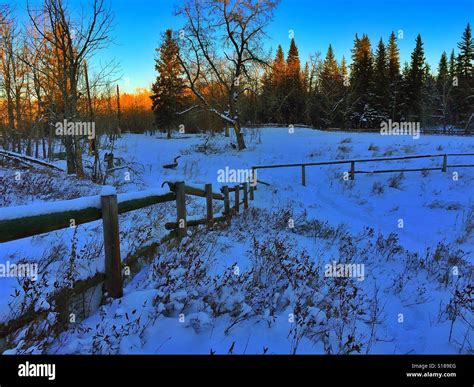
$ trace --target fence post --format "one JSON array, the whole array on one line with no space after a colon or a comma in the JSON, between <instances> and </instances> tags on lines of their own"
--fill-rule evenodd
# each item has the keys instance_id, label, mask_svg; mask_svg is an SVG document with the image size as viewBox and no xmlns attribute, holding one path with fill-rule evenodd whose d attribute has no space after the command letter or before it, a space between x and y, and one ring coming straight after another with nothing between
<instances>
[{"instance_id":1,"label":"fence post","mask_svg":"<svg viewBox=\"0 0 474 387\"><path fill-rule=\"evenodd\" d=\"M177 182L175 186L177 214L177 220L178 230L177 228L178 237L183 237L187 235L186 209L185 196L185 182Z\"/></svg>"},{"instance_id":2,"label":"fence post","mask_svg":"<svg viewBox=\"0 0 474 387\"><path fill-rule=\"evenodd\" d=\"M228 186L224 186L223 185L222 190L224 197L224 215L226 216L227 220L227 222L230 222L230 204L229 191Z\"/></svg>"},{"instance_id":3,"label":"fence post","mask_svg":"<svg viewBox=\"0 0 474 387\"><path fill-rule=\"evenodd\" d=\"M244 183L243 184L243 201L244 209L247 209L248 207L248 190L249 184L250 183L246 182Z\"/></svg>"},{"instance_id":4,"label":"fence post","mask_svg":"<svg viewBox=\"0 0 474 387\"><path fill-rule=\"evenodd\" d=\"M207 218L208 224L210 227L213 223L213 211L212 184L208 183L210 184L205 184L206 201L207 211Z\"/></svg>"},{"instance_id":5,"label":"fence post","mask_svg":"<svg viewBox=\"0 0 474 387\"><path fill-rule=\"evenodd\" d=\"M302 165L302 185L305 186L306 186L306 180L305 169L305 165Z\"/></svg>"},{"instance_id":6,"label":"fence post","mask_svg":"<svg viewBox=\"0 0 474 387\"><path fill-rule=\"evenodd\" d=\"M442 172L447 172L448 155L446 154L444 154L443 157L443 161Z\"/></svg>"},{"instance_id":7,"label":"fence post","mask_svg":"<svg viewBox=\"0 0 474 387\"><path fill-rule=\"evenodd\" d=\"M240 202L239 204L240 198L240 187L241 186L237 185L233 188L235 188L235 192L234 190L235 196L235 209L236 213L239 213L239 208Z\"/></svg>"},{"instance_id":8,"label":"fence post","mask_svg":"<svg viewBox=\"0 0 474 387\"><path fill-rule=\"evenodd\" d=\"M249 196L251 201L255 200L254 199L254 188L253 183L252 181L249 185Z\"/></svg>"},{"instance_id":9,"label":"fence post","mask_svg":"<svg viewBox=\"0 0 474 387\"><path fill-rule=\"evenodd\" d=\"M351 161L351 167L350 176L350 180L354 180L355 178L355 161Z\"/></svg>"},{"instance_id":10,"label":"fence post","mask_svg":"<svg viewBox=\"0 0 474 387\"><path fill-rule=\"evenodd\" d=\"M120 243L119 234L117 194L113 190L101 193L101 203L103 226L105 261L105 289L109 296L113 298L120 298L123 294L121 271Z\"/></svg>"},{"instance_id":11,"label":"fence post","mask_svg":"<svg viewBox=\"0 0 474 387\"><path fill-rule=\"evenodd\" d=\"M252 177L253 189L256 190L257 190L257 169L253 167L252 168ZM253 200L252 198L251 200Z\"/></svg>"}]
</instances>

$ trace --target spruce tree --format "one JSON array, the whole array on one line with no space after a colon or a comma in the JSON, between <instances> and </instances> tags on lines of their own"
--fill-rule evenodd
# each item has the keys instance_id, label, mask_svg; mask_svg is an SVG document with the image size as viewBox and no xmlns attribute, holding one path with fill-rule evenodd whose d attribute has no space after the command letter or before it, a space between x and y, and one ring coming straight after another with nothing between
<instances>
[{"instance_id":1,"label":"spruce tree","mask_svg":"<svg viewBox=\"0 0 474 387\"><path fill-rule=\"evenodd\" d=\"M410 113L411 105L410 107L409 89L410 67L409 63L405 62L402 67L401 72L399 86L400 91L399 96L397 100L398 112L399 117L401 121L407 121Z\"/></svg>"},{"instance_id":2,"label":"spruce tree","mask_svg":"<svg viewBox=\"0 0 474 387\"><path fill-rule=\"evenodd\" d=\"M405 91L407 99L407 111L408 115L407 120L421 120L422 110L422 95L423 77L425 73L425 62L423 44L420 33L417 35L415 48L411 55L411 62L408 77L405 84L406 88Z\"/></svg>"},{"instance_id":3,"label":"spruce tree","mask_svg":"<svg viewBox=\"0 0 474 387\"><path fill-rule=\"evenodd\" d=\"M375 57L374 76L374 107L378 112L380 120L384 120L388 119L390 111L390 90L389 67L387 61L386 49L382 39L379 40Z\"/></svg>"},{"instance_id":4,"label":"spruce tree","mask_svg":"<svg viewBox=\"0 0 474 387\"><path fill-rule=\"evenodd\" d=\"M450 116L451 102L450 98L450 94L452 87L452 79L449 68L447 55L446 52L443 52L438 66L438 74L436 80L436 88L437 94L436 99L438 106L438 110L442 120L443 130L446 131L448 120Z\"/></svg>"},{"instance_id":5,"label":"spruce tree","mask_svg":"<svg viewBox=\"0 0 474 387\"><path fill-rule=\"evenodd\" d=\"M310 101L310 75L309 64L310 63L306 62L303 70L302 77L302 81L304 97L304 113L303 117L304 121L304 124L309 125L310 125L311 121L311 114L310 110L311 106Z\"/></svg>"},{"instance_id":6,"label":"spruce tree","mask_svg":"<svg viewBox=\"0 0 474 387\"><path fill-rule=\"evenodd\" d=\"M454 78L457 72L456 67L456 59L454 51L454 48L451 52L449 62L449 74L451 78Z\"/></svg>"},{"instance_id":7,"label":"spruce tree","mask_svg":"<svg viewBox=\"0 0 474 387\"><path fill-rule=\"evenodd\" d=\"M423 123L424 127L432 126L436 124L435 118L437 111L438 107L437 98L437 87L436 80L431 73L430 65L425 64L423 71L422 86L421 92L422 96L421 117L420 121Z\"/></svg>"},{"instance_id":8,"label":"spruce tree","mask_svg":"<svg viewBox=\"0 0 474 387\"><path fill-rule=\"evenodd\" d=\"M462 39L458 46L460 52L458 56L458 71L461 76L466 77L472 77L473 73L474 49L474 42L471 29L470 24L468 23L463 33Z\"/></svg>"},{"instance_id":9,"label":"spruce tree","mask_svg":"<svg viewBox=\"0 0 474 387\"><path fill-rule=\"evenodd\" d=\"M399 50L397 44L396 37L394 32L392 32L389 38L389 41L387 45L388 67L389 87L390 101L389 110L392 120L399 120L400 116L399 108L400 78L401 77L400 73Z\"/></svg>"},{"instance_id":10,"label":"spruce tree","mask_svg":"<svg viewBox=\"0 0 474 387\"><path fill-rule=\"evenodd\" d=\"M377 121L377 114L373 108L374 95L373 90L374 85L373 80L373 60L370 41L368 36L364 34L360 39L356 36L352 53L351 76L351 93L350 98L351 110L350 117L352 126L356 128L373 128Z\"/></svg>"},{"instance_id":11,"label":"spruce tree","mask_svg":"<svg viewBox=\"0 0 474 387\"><path fill-rule=\"evenodd\" d=\"M438 71L437 82L439 84L445 83L444 82L449 79L449 75L448 62L447 55L445 51L443 51L440 60L438 67Z\"/></svg>"},{"instance_id":12,"label":"spruce tree","mask_svg":"<svg viewBox=\"0 0 474 387\"><path fill-rule=\"evenodd\" d=\"M350 113L350 82L349 71L345 57L346 56L342 56L340 67L340 72L342 80L342 103L340 108L341 112L341 124L342 128L346 129L349 123L348 120L348 116Z\"/></svg>"},{"instance_id":13,"label":"spruce tree","mask_svg":"<svg viewBox=\"0 0 474 387\"><path fill-rule=\"evenodd\" d=\"M303 84L299 54L294 38L291 41L286 63L286 86L287 94L283 110L285 115L286 123L301 123L303 118L304 111L305 97Z\"/></svg>"},{"instance_id":14,"label":"spruce tree","mask_svg":"<svg viewBox=\"0 0 474 387\"><path fill-rule=\"evenodd\" d=\"M456 117L459 124L466 126L466 130L470 130L467 124L473 113L474 99L474 72L473 68L474 54L474 42L471 29L470 24L468 23L463 33L461 42L458 43L459 53L457 59L456 66L457 86L454 93Z\"/></svg>"},{"instance_id":15,"label":"spruce tree","mask_svg":"<svg viewBox=\"0 0 474 387\"><path fill-rule=\"evenodd\" d=\"M342 125L342 110L343 108L342 99L344 92L343 87L343 75L339 66L335 58L333 50L330 44L327 53L321 69L319 87L321 106L321 120L323 128L332 127L338 127Z\"/></svg>"},{"instance_id":16,"label":"spruce tree","mask_svg":"<svg viewBox=\"0 0 474 387\"><path fill-rule=\"evenodd\" d=\"M285 84L286 80L286 63L282 47L279 44L275 58L272 64L265 74L263 80L263 84L261 97L262 101L261 105L262 109L261 116L263 121L267 122L282 123L284 122L284 117L282 107L284 101L286 90Z\"/></svg>"},{"instance_id":17,"label":"spruce tree","mask_svg":"<svg viewBox=\"0 0 474 387\"><path fill-rule=\"evenodd\" d=\"M155 115L155 121L159 129L167 131L167 137L171 139L171 131L178 123L178 113L183 109L185 102L185 84L183 78L183 71L177 57L179 48L172 35L172 30L168 29L164 35L162 44L157 50L158 56L155 61L155 69L158 74L156 80L152 86L152 94L150 97L152 101L152 109Z\"/></svg>"}]
</instances>

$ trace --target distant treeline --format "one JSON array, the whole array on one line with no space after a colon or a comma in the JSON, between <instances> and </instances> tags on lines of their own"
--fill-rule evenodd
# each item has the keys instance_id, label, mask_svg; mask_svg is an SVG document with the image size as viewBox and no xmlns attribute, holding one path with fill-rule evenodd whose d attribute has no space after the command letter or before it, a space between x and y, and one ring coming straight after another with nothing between
<instances>
[{"instance_id":1,"label":"distant treeline","mask_svg":"<svg viewBox=\"0 0 474 387\"><path fill-rule=\"evenodd\" d=\"M303 124L323 128L360 129L373 129L379 127L381 122L388 120L418 122L424 127L441 126L445 128L452 125L469 129L474 123L472 117L474 102L474 81L473 76L474 44L470 27L468 23L457 46L457 51L442 52L437 69L433 69L426 63L422 39L418 34L410 61L401 65L396 33L392 32L385 44L381 38L373 49L369 36L365 35L355 37L350 66L344 57L338 61L330 44L324 59L318 54L313 55L302 65L295 40L292 39L286 58L281 46L277 49L275 57L259 69L256 76L246 76L244 86L247 90L240 96L238 103L239 118L243 125L250 123ZM157 51L160 55L156 67L158 73L157 80L153 87L154 108L158 125L176 128L179 122L196 122L196 117L189 119L196 112L190 112L177 118L174 113L180 109L185 111L199 102L197 98L188 92L180 64L176 57L179 53L179 39L172 39L171 31L167 31L163 44ZM225 106L227 95L220 82L207 81L206 87L201 89L216 106ZM222 127L222 121L214 120L214 124ZM203 116L213 116L208 113Z\"/></svg>"}]
</instances>

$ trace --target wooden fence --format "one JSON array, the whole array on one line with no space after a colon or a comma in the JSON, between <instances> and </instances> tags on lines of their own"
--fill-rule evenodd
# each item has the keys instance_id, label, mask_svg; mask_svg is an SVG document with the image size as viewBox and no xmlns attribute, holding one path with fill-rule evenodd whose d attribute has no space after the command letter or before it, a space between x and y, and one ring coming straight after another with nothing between
<instances>
[{"instance_id":1,"label":"wooden fence","mask_svg":"<svg viewBox=\"0 0 474 387\"><path fill-rule=\"evenodd\" d=\"M348 135L356 133L376 133L380 134L380 128L350 128L330 127L326 128L316 127L310 125L300 124L292 124L270 123L265 124L251 123L243 124L243 128L251 129L268 128L298 128L309 129L327 132L338 132L348 134ZM464 128L446 127L445 129L439 128L420 128L420 134L446 135L467 136L474 135L474 131L469 127L473 126L466 125L466 127Z\"/></svg>"},{"instance_id":2,"label":"wooden fence","mask_svg":"<svg viewBox=\"0 0 474 387\"><path fill-rule=\"evenodd\" d=\"M420 155L393 157L387 157L367 159L339 160L317 162L288 164L262 165L252 167L252 175L255 179L256 174L256 170L261 169L286 168L291 167L297 167L301 168L301 182L304 187L306 184L306 167L332 165L347 164L351 167L348 172L348 177L350 180L354 180L356 174L390 173L395 172L407 172L439 170L443 172L447 172L448 168L455 168L474 167L474 164L448 164L448 157L461 157L474 156L474 153L452 153L448 154ZM442 163L434 167L416 168L394 169L366 170L356 170L356 163L380 162L387 161L418 159L422 159L424 158L442 158ZM260 183L268 184L259 180L257 181Z\"/></svg>"},{"instance_id":3,"label":"wooden fence","mask_svg":"<svg viewBox=\"0 0 474 387\"><path fill-rule=\"evenodd\" d=\"M114 190L110 191L104 190L100 196L71 200L53 203L45 203L38 206L35 211L30 211L28 206L23 206L24 216L19 206L14 208L19 211L19 216L5 216L5 210L2 219L2 209L0 209L0 243L11 241L70 227L102 219L103 227L105 262L105 290L109 296L117 298L122 296L122 264L120 256L119 215L128 212L160 203L175 201L177 213L176 222L165 223L165 228L171 231L170 236L181 238L186 235L188 227L204 224L211 226L216 222L229 221L234 213L238 213L242 204L244 208L248 208L249 192L249 183L240 184L232 187L225 186L221 188L221 193L213 193L211 184L206 184L204 189L187 185L183 182L167 182L171 191L160 195L152 191L149 195L137 193L117 195ZM186 203L186 195L202 197L206 198L206 217L202 219L195 219L187 220ZM224 213L219 216L214 216L213 204L214 200L224 201ZM234 203L231 209L230 192L234 192ZM240 200L240 191L243 191L243 200ZM52 207L57 203L58 209ZM6 211L12 210L6 207ZM251 198L253 200L253 191Z\"/></svg>"}]
</instances>

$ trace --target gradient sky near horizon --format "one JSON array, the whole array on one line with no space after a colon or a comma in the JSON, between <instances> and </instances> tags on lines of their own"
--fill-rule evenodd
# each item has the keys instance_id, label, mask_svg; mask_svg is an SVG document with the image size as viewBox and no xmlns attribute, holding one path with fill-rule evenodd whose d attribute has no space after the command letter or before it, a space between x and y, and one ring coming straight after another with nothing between
<instances>
[{"instance_id":1,"label":"gradient sky near horizon","mask_svg":"<svg viewBox=\"0 0 474 387\"><path fill-rule=\"evenodd\" d=\"M381 37L386 41L391 31L403 30L403 39L398 40L402 63L409 60L416 35L421 32L427 61L435 71L442 51L457 50L457 44L467 23L474 24L474 0L281 0L272 22L266 30L270 37L266 47L274 50L280 43L286 53L289 46L289 30L293 30L303 63L311 53L320 52L325 55L328 45L331 44L339 61L344 55L349 62L355 34L369 34L373 47ZM184 21L174 16L173 9L180 4L180 0L108 0L114 15L113 44L96 55L92 62L97 66L114 58L120 65L119 75L121 79L119 83L125 91L132 91L138 87L149 87L155 77L154 67L155 49L159 45L162 32L169 28L179 31ZM11 1L19 17L20 22L26 20L26 0ZM80 4L86 5L90 0L67 0L72 10ZM29 0L34 4L40 0Z\"/></svg>"}]
</instances>

